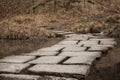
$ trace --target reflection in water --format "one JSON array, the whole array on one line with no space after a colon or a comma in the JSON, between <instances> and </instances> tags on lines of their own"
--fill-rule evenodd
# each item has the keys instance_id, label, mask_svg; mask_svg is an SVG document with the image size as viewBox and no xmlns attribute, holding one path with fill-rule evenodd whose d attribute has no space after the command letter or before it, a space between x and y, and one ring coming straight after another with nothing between
<instances>
[{"instance_id":1,"label":"reflection in water","mask_svg":"<svg viewBox=\"0 0 120 80\"><path fill-rule=\"evenodd\" d=\"M27 53L38 49L44 47L50 46L57 43L57 42L61 40L60 38L53 38L55 39L50 38L52 39L40 40L28 41L14 40L9 41L7 40L0 40L0 58L10 55L14 55L15 54L16 55L22 53Z\"/></svg>"}]
</instances>

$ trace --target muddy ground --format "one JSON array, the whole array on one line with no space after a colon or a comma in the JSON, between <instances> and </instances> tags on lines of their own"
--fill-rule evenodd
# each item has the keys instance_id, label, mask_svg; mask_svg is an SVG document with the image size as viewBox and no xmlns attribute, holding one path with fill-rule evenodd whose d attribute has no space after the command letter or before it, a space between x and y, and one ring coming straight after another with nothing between
<instances>
[{"instance_id":1,"label":"muddy ground","mask_svg":"<svg viewBox=\"0 0 120 80\"><path fill-rule=\"evenodd\" d=\"M52 38L41 40L0 40L0 58L11 55L18 55L24 53L29 53L36 50L40 48L47 47L48 47L52 45L56 44L64 38L60 37L58 38Z\"/></svg>"},{"instance_id":2,"label":"muddy ground","mask_svg":"<svg viewBox=\"0 0 120 80\"><path fill-rule=\"evenodd\" d=\"M96 65L96 70L93 70L90 75L88 79L89 80L120 80L120 39L117 39L118 44L115 49L109 51L109 53L98 61Z\"/></svg>"}]
</instances>

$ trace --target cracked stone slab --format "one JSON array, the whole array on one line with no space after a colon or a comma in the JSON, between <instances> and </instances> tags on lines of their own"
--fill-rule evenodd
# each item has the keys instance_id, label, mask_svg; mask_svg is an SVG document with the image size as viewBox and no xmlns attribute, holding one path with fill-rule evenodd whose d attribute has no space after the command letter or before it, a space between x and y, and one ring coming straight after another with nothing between
<instances>
[{"instance_id":1,"label":"cracked stone slab","mask_svg":"<svg viewBox=\"0 0 120 80\"><path fill-rule=\"evenodd\" d=\"M29 66L29 64L19 64L7 63L0 63L0 72L6 72L17 73L21 72L21 71Z\"/></svg>"},{"instance_id":2,"label":"cracked stone slab","mask_svg":"<svg viewBox=\"0 0 120 80\"><path fill-rule=\"evenodd\" d=\"M66 45L73 45L77 44L78 41L62 41L59 43L57 44L60 44L63 45L61 44Z\"/></svg>"},{"instance_id":3,"label":"cracked stone slab","mask_svg":"<svg viewBox=\"0 0 120 80\"><path fill-rule=\"evenodd\" d=\"M25 75L21 74L0 74L0 80L40 80L40 76L34 75L27 75L23 74Z\"/></svg>"},{"instance_id":4,"label":"cracked stone slab","mask_svg":"<svg viewBox=\"0 0 120 80\"><path fill-rule=\"evenodd\" d=\"M67 57L64 56L45 56L41 57L35 60L29 62L29 63L34 64L56 64L62 61Z\"/></svg>"},{"instance_id":5,"label":"cracked stone slab","mask_svg":"<svg viewBox=\"0 0 120 80\"><path fill-rule=\"evenodd\" d=\"M98 41L93 41L87 40L89 41L81 41L77 44L79 45L83 44L81 45L90 44L97 45L98 43Z\"/></svg>"},{"instance_id":6,"label":"cracked stone slab","mask_svg":"<svg viewBox=\"0 0 120 80\"><path fill-rule=\"evenodd\" d=\"M102 53L100 52L87 52L83 51L85 52L63 52L58 55L63 56L74 57L77 56L89 56L98 58L102 56Z\"/></svg>"},{"instance_id":7,"label":"cracked stone slab","mask_svg":"<svg viewBox=\"0 0 120 80\"><path fill-rule=\"evenodd\" d=\"M60 52L43 52L37 51L32 53L26 54L24 55L33 56L54 56L58 54Z\"/></svg>"},{"instance_id":8,"label":"cracked stone slab","mask_svg":"<svg viewBox=\"0 0 120 80\"><path fill-rule=\"evenodd\" d=\"M84 65L85 64L92 65L92 64L96 59L96 57L88 56L79 56L77 57L72 57L65 61L63 64L68 64L72 65L77 64L83 64Z\"/></svg>"},{"instance_id":9,"label":"cracked stone slab","mask_svg":"<svg viewBox=\"0 0 120 80\"><path fill-rule=\"evenodd\" d=\"M86 65L36 65L34 66L30 68L29 67L29 71L36 73L40 73L44 74L42 73L51 74L49 73L55 74L64 75L62 74L71 75L76 75L87 76L90 70L90 66Z\"/></svg>"},{"instance_id":10,"label":"cracked stone slab","mask_svg":"<svg viewBox=\"0 0 120 80\"><path fill-rule=\"evenodd\" d=\"M38 51L49 52L49 51L52 52L57 52L63 49L65 47L61 46L56 46L58 47L51 47L43 48L36 51Z\"/></svg>"},{"instance_id":11,"label":"cracked stone slab","mask_svg":"<svg viewBox=\"0 0 120 80\"><path fill-rule=\"evenodd\" d=\"M0 62L13 63L24 63L30 60L35 59L35 56L10 56L6 57L2 58L4 59L0 59Z\"/></svg>"},{"instance_id":12,"label":"cracked stone slab","mask_svg":"<svg viewBox=\"0 0 120 80\"><path fill-rule=\"evenodd\" d=\"M62 50L65 52L79 52L87 50L86 49L86 47L76 47L72 46L74 47L67 47Z\"/></svg>"},{"instance_id":13,"label":"cracked stone slab","mask_svg":"<svg viewBox=\"0 0 120 80\"><path fill-rule=\"evenodd\" d=\"M91 47L87 50L90 51L107 51L109 49L105 47L100 47L94 46L96 47Z\"/></svg>"}]
</instances>

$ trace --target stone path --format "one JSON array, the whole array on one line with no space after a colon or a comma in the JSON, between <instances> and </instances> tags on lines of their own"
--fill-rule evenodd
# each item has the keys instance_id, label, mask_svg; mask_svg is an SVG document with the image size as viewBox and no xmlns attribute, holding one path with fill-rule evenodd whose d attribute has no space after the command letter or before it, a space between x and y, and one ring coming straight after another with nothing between
<instances>
[{"instance_id":1,"label":"stone path","mask_svg":"<svg viewBox=\"0 0 120 80\"><path fill-rule=\"evenodd\" d=\"M67 38L57 44L50 47L40 49L27 54L17 55L9 56L2 59L0 59L0 80L41 80L81 80L86 79L89 74L90 70L91 70L98 59L103 58L101 57L105 54L107 54L108 50L109 50L115 47L117 44L114 39L110 38L106 38L98 36L94 36L91 34L83 34L79 35L69 32L56 31L57 33L65 35Z\"/></svg>"}]
</instances>

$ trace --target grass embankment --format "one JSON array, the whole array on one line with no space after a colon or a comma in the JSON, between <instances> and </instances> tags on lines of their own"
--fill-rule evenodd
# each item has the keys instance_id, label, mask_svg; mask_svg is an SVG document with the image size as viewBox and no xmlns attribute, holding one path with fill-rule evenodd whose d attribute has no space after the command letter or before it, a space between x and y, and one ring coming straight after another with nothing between
<instances>
[{"instance_id":1,"label":"grass embankment","mask_svg":"<svg viewBox=\"0 0 120 80\"><path fill-rule=\"evenodd\" d=\"M78 33L94 33L102 31L104 29L106 29L106 24L101 22L85 22L81 23L74 24L73 28L72 26L71 29L72 31Z\"/></svg>"},{"instance_id":2,"label":"grass embankment","mask_svg":"<svg viewBox=\"0 0 120 80\"><path fill-rule=\"evenodd\" d=\"M55 35L52 31L48 30L45 30L47 29L41 27L41 23L43 26L46 22L45 19L42 18L42 16L35 15L37 16L31 15L19 15L21 16L17 16L12 18L6 19L0 22L0 37L1 39L5 39L10 40L8 39L12 40L10 39L15 40L28 39L32 40L30 39L39 39L37 38L42 39L51 37L55 37Z\"/></svg>"},{"instance_id":3,"label":"grass embankment","mask_svg":"<svg viewBox=\"0 0 120 80\"><path fill-rule=\"evenodd\" d=\"M118 14L113 14L115 15L110 15L101 19L100 21L98 17L98 21L93 20L85 22L84 21L79 23L76 23L72 25L71 26L69 29L70 30L77 33L95 33L102 32L103 31L105 35L112 37L116 37L116 38L120 37L120 15Z\"/></svg>"},{"instance_id":4,"label":"grass embankment","mask_svg":"<svg viewBox=\"0 0 120 80\"><path fill-rule=\"evenodd\" d=\"M47 47L53 45L57 43L61 40L62 40L62 37L57 37L57 35L50 30L45 29L44 25L48 25L49 22L51 22L51 20L49 20L49 18L42 15L18 15L20 16L11 17L8 19L4 19L4 20L0 22L0 58L11 55L18 55L22 53L29 53L36 50L40 48Z\"/></svg>"}]
</instances>

